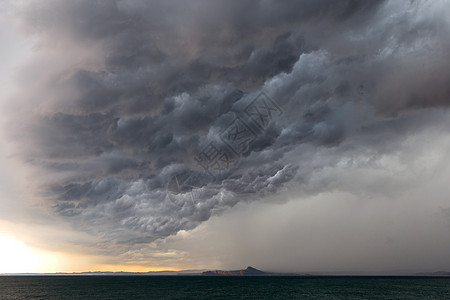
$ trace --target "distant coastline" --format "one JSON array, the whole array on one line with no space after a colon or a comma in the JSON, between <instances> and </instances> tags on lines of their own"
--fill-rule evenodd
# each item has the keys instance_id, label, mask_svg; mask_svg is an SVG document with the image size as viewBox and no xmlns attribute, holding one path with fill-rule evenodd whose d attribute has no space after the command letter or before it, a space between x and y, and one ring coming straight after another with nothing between
<instances>
[{"instance_id":1,"label":"distant coastline","mask_svg":"<svg viewBox=\"0 0 450 300\"><path fill-rule=\"evenodd\" d=\"M235 270L192 270L170 271L129 272L123 272L99 271L77 272L68 273L64 272L50 273L0 273L0 276L391 276L442 277L446 277L450 276L450 271L420 272L413 272L397 271L373 273L367 272L318 272L296 273L269 272L260 270L250 266L245 269Z\"/></svg>"}]
</instances>

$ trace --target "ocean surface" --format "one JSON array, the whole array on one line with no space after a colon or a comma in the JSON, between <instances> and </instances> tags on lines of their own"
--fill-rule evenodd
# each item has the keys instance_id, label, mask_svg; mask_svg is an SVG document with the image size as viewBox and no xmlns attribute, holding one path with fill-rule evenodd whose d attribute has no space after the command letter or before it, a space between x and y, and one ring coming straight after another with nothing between
<instances>
[{"instance_id":1,"label":"ocean surface","mask_svg":"<svg viewBox=\"0 0 450 300\"><path fill-rule=\"evenodd\" d=\"M140 299L450 299L450 277L306 277L293 277L289 276L271 277L219 277L197 276L0 276L0 299Z\"/></svg>"}]
</instances>

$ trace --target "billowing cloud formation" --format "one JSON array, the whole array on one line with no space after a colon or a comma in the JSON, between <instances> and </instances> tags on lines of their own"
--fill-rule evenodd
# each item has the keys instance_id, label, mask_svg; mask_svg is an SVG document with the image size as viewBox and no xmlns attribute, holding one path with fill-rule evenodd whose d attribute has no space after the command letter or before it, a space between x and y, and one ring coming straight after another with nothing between
<instances>
[{"instance_id":1,"label":"billowing cloud formation","mask_svg":"<svg viewBox=\"0 0 450 300\"><path fill-rule=\"evenodd\" d=\"M13 128L11 135L20 147L20 157L39 170L38 186L40 194L55 213L72 223L74 227L118 244L148 242L194 228L202 222L242 201L253 201L300 184L305 193L316 193L332 188L332 183L319 185L309 181L314 173L336 164L345 153L371 152L375 155L392 151L392 144L418 128L433 121L426 115L416 115L415 111L448 106L450 102L450 27L446 17L447 7L439 2L349 1L195 1L36 1L21 12L23 30L37 39L34 56L19 78L26 88L14 107L13 116L21 120L21 126ZM250 132L248 147L234 154L234 163L216 177L207 179L195 161L211 142L222 143L218 137L232 128L237 116ZM263 103L279 106L259 125L247 108L257 96L271 98ZM173 192L169 186L187 173L195 188ZM321 149L334 149L324 157L317 156Z\"/></svg>"}]
</instances>

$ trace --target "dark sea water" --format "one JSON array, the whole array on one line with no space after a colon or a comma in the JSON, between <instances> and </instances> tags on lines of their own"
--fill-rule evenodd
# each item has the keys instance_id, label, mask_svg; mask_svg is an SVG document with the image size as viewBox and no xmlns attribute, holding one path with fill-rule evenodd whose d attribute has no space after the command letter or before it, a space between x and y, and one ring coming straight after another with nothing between
<instances>
[{"instance_id":1,"label":"dark sea water","mask_svg":"<svg viewBox=\"0 0 450 300\"><path fill-rule=\"evenodd\" d=\"M287 276L273 277L217 277L195 276L5 276L0 278L0 299L450 299L450 278L428 277L291 277Z\"/></svg>"}]
</instances>

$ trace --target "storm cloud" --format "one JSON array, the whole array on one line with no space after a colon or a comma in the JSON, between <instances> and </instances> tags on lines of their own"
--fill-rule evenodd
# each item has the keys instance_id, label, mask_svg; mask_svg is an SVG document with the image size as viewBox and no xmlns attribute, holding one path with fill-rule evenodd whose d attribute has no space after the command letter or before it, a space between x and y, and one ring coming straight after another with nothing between
<instances>
[{"instance_id":1,"label":"storm cloud","mask_svg":"<svg viewBox=\"0 0 450 300\"><path fill-rule=\"evenodd\" d=\"M77 230L87 232L110 244L127 245L150 242L188 230L240 203L259 201L282 192L292 191L312 195L338 188L333 175L315 183L315 175L340 163L343 159L363 153L375 157L397 151L401 141L443 117L434 111L450 105L450 29L443 3L423 1L148 1L33 1L17 12L22 21L22 31L35 41L33 55L17 77L24 88L9 104L10 122L9 137L17 146L16 155L35 170L36 192L43 203ZM233 164L212 176L195 162L210 143L223 144L223 132L233 127L236 120L243 122L250 133L248 148L228 154L233 157ZM247 109L261 97L272 107L271 114L262 126ZM182 177L192 181L187 190L173 191L169 185ZM359 165L372 163L353 161Z\"/></svg>"}]
</instances>

